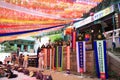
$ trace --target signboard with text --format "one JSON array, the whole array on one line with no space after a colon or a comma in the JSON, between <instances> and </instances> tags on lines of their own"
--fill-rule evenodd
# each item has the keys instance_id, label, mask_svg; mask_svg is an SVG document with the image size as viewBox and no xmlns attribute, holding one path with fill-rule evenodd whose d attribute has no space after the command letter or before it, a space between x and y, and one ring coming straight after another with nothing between
<instances>
[{"instance_id":1,"label":"signboard with text","mask_svg":"<svg viewBox=\"0 0 120 80\"><path fill-rule=\"evenodd\" d=\"M94 41L94 50L95 54L96 66L98 78L105 79L109 78L108 77L107 68L107 61L106 56L107 58L106 53L106 41L104 40L98 40Z\"/></svg>"},{"instance_id":2,"label":"signboard with text","mask_svg":"<svg viewBox=\"0 0 120 80\"><path fill-rule=\"evenodd\" d=\"M109 7L104 9L103 10L96 13L95 13L93 17L94 21L104 17L106 16L114 11L114 6L113 5Z\"/></svg>"},{"instance_id":3,"label":"signboard with text","mask_svg":"<svg viewBox=\"0 0 120 80\"><path fill-rule=\"evenodd\" d=\"M86 71L86 59L85 46L85 41L79 41L77 42L76 43L76 48L77 56L76 54L77 60L77 72L78 72L82 73Z\"/></svg>"},{"instance_id":4,"label":"signboard with text","mask_svg":"<svg viewBox=\"0 0 120 80\"><path fill-rule=\"evenodd\" d=\"M92 16L90 16L80 21L73 24L74 27L75 25L75 28L78 28L88 24L94 21L104 17L114 12L114 5L111 6L106 8L96 13Z\"/></svg>"}]
</instances>

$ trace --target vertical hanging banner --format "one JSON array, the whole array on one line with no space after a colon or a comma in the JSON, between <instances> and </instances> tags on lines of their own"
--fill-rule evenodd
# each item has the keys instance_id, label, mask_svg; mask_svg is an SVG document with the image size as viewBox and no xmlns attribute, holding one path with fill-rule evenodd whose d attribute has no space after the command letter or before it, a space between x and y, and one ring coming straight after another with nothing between
<instances>
[{"instance_id":1,"label":"vertical hanging banner","mask_svg":"<svg viewBox=\"0 0 120 80\"><path fill-rule=\"evenodd\" d=\"M70 74L70 41L69 41L65 44L67 45L66 48L67 52L66 57L67 65L66 63L67 72L65 73Z\"/></svg>"},{"instance_id":2,"label":"vertical hanging banner","mask_svg":"<svg viewBox=\"0 0 120 80\"><path fill-rule=\"evenodd\" d=\"M58 45L56 48L56 69L58 69Z\"/></svg>"},{"instance_id":3,"label":"vertical hanging banner","mask_svg":"<svg viewBox=\"0 0 120 80\"><path fill-rule=\"evenodd\" d=\"M70 46L67 46L67 69L69 72L70 68Z\"/></svg>"},{"instance_id":4,"label":"vertical hanging banner","mask_svg":"<svg viewBox=\"0 0 120 80\"><path fill-rule=\"evenodd\" d=\"M49 48L47 50L47 66L51 71L52 67L52 50L53 49Z\"/></svg>"},{"instance_id":5,"label":"vertical hanging banner","mask_svg":"<svg viewBox=\"0 0 120 80\"><path fill-rule=\"evenodd\" d=\"M50 49L48 47L47 52L47 68L50 68Z\"/></svg>"},{"instance_id":6,"label":"vertical hanging banner","mask_svg":"<svg viewBox=\"0 0 120 80\"><path fill-rule=\"evenodd\" d=\"M56 48L52 47L52 68L54 71L54 65L55 61L54 63L55 53L55 49Z\"/></svg>"},{"instance_id":7,"label":"vertical hanging banner","mask_svg":"<svg viewBox=\"0 0 120 80\"><path fill-rule=\"evenodd\" d=\"M46 70L47 68L47 49L46 48L42 49L44 50L44 66Z\"/></svg>"},{"instance_id":8,"label":"vertical hanging banner","mask_svg":"<svg viewBox=\"0 0 120 80\"><path fill-rule=\"evenodd\" d=\"M52 68L52 48L50 48L50 71Z\"/></svg>"},{"instance_id":9,"label":"vertical hanging banner","mask_svg":"<svg viewBox=\"0 0 120 80\"><path fill-rule=\"evenodd\" d=\"M58 46L57 49L58 47L57 52L57 69L58 71L62 71L63 61L63 46Z\"/></svg>"},{"instance_id":10,"label":"vertical hanging banner","mask_svg":"<svg viewBox=\"0 0 120 80\"><path fill-rule=\"evenodd\" d=\"M48 44L47 47L47 68L50 69L51 69L52 65L52 49L50 44Z\"/></svg>"},{"instance_id":11,"label":"vertical hanging banner","mask_svg":"<svg viewBox=\"0 0 120 80\"><path fill-rule=\"evenodd\" d=\"M57 66L57 46L55 44L54 49L54 70L56 70Z\"/></svg>"},{"instance_id":12,"label":"vertical hanging banner","mask_svg":"<svg viewBox=\"0 0 120 80\"><path fill-rule=\"evenodd\" d=\"M95 41L94 42L94 49L96 61L96 66L98 78L104 79L108 79L107 65L107 61L106 56L107 58L106 53L106 41L104 40L97 40Z\"/></svg>"},{"instance_id":13,"label":"vertical hanging banner","mask_svg":"<svg viewBox=\"0 0 120 80\"><path fill-rule=\"evenodd\" d=\"M72 48L74 52L76 48L76 31L73 31L72 34Z\"/></svg>"},{"instance_id":14,"label":"vertical hanging banner","mask_svg":"<svg viewBox=\"0 0 120 80\"><path fill-rule=\"evenodd\" d=\"M76 48L77 56L76 54L77 60L77 72L84 73L86 70L86 54L85 45L85 41L80 41L76 42Z\"/></svg>"}]
</instances>

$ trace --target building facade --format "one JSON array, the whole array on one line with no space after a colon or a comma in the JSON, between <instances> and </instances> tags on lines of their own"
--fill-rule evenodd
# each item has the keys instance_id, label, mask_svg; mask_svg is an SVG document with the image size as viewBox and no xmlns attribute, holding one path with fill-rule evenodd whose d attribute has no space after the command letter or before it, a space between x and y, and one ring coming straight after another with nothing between
<instances>
[{"instance_id":1,"label":"building facade","mask_svg":"<svg viewBox=\"0 0 120 80\"><path fill-rule=\"evenodd\" d=\"M34 47L34 43L35 39L31 37L27 37L27 38L18 39L18 40L9 41L9 44L12 46L16 47L18 49L19 47L19 51L22 52L32 52L33 53L34 52L33 47Z\"/></svg>"}]
</instances>

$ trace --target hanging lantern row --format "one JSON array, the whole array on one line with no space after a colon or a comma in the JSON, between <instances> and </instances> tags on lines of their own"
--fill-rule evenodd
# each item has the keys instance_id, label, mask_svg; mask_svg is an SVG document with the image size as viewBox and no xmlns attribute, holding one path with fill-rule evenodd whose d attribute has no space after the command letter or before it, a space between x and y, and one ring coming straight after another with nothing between
<instances>
[{"instance_id":1,"label":"hanging lantern row","mask_svg":"<svg viewBox=\"0 0 120 80\"><path fill-rule=\"evenodd\" d=\"M39 16L35 16L28 14L26 14L22 12L18 12L13 10L2 8L0 8L0 14L1 12L0 17L0 18L13 19L27 20L43 20L41 21L46 20L50 19L48 18L41 17Z\"/></svg>"},{"instance_id":2,"label":"hanging lantern row","mask_svg":"<svg viewBox=\"0 0 120 80\"><path fill-rule=\"evenodd\" d=\"M0 37L0 42L2 42L8 40L12 40L19 39L24 37L33 36L47 32L52 31L57 31L64 27L65 26L60 26L60 27L49 29L36 32L29 33L25 34L22 34L10 36L6 36ZM8 32L7 31L7 33L8 33Z\"/></svg>"},{"instance_id":3,"label":"hanging lantern row","mask_svg":"<svg viewBox=\"0 0 120 80\"><path fill-rule=\"evenodd\" d=\"M45 24L43 23L47 24L54 23L52 24L59 23L64 23L69 22L69 20L65 21L51 19L47 18L41 17L30 15L24 13L20 13L12 10L1 8L0 9L0 14L1 12L0 17L2 23L2 21L5 22L3 21L8 22L6 21L11 22L16 22L14 23L22 21L21 22L23 21L23 23L26 22L31 23L33 21L34 21L33 24L35 21L35 23L39 22L40 25L40 23ZM63 14L64 17L69 17L69 15L64 16ZM81 17L81 13L80 16L78 17ZM72 15L75 16L77 15ZM4 15L5 14L7 15ZM23 18L23 16L24 16L24 17ZM71 17L72 19L72 16ZM2 18L3 18L3 19L2 20ZM11 19L13 20L10 20ZM19 19L19 20L18 21L18 19ZM29 21L26 21L27 20ZM38 21L39 20L41 21Z\"/></svg>"},{"instance_id":4,"label":"hanging lantern row","mask_svg":"<svg viewBox=\"0 0 120 80\"><path fill-rule=\"evenodd\" d=\"M5 1L11 4L15 4L15 5L27 8L32 9L43 12L50 14L55 14L61 16L65 18L68 18L69 13L67 14L67 11L70 11L72 12L70 13L73 13L72 17L75 18L81 17L81 14L79 15L80 14L75 11L79 11L77 12L82 11L84 12L81 12L82 14L88 11L92 8L96 6L95 5L91 5L91 1L87 2L89 1L85 1L90 4L81 4L77 3L77 1L73 3L69 3L70 0L58 0L60 1L54 0L55 1L51 0L46 0L48 1L44 0L41 1L41 0L36 1L32 0L34 1L28 0L30 1L22 0L16 0L12 1L6 0ZM22 2L25 4L21 4ZM32 18L31 16L30 20ZM81 2L83 2L82 0ZM66 8L67 10L66 12ZM29 15L28 17L30 17ZM19 4L20 3L20 6ZM81 6L78 6L79 5ZM71 10L72 8L72 11ZM76 16L73 16L74 15Z\"/></svg>"},{"instance_id":5,"label":"hanging lantern row","mask_svg":"<svg viewBox=\"0 0 120 80\"><path fill-rule=\"evenodd\" d=\"M65 24L70 22L72 21L67 20L69 21L65 21L55 20L57 21L51 20L47 20L43 21L33 20L32 21L28 20L18 20L8 19L4 19L0 18L0 22L1 24L4 23L2 24L6 23L10 23L21 24L22 25L23 24L27 24L25 25L30 24L36 24L49 25L54 25L52 24L56 25L61 24Z\"/></svg>"},{"instance_id":6,"label":"hanging lantern row","mask_svg":"<svg viewBox=\"0 0 120 80\"><path fill-rule=\"evenodd\" d=\"M28 14L26 14L22 12L18 12L16 11L3 8L0 8L0 14L1 12L0 17L1 18L12 19L10 18L14 19L27 20L41 20L42 21L50 19L51 18L45 18L44 16L42 17ZM70 11L66 10L65 13L61 12L58 13L60 14L57 14L64 18L74 18L81 17L83 12L84 11L73 11L75 12L68 10ZM55 13L54 14L55 16ZM5 14L6 14L6 15L5 16ZM72 16L69 16L70 15ZM23 18L23 16L24 16L24 17ZM54 19L53 18L53 20L54 20ZM55 21L56 21L56 20L55 19Z\"/></svg>"},{"instance_id":7,"label":"hanging lantern row","mask_svg":"<svg viewBox=\"0 0 120 80\"><path fill-rule=\"evenodd\" d=\"M52 30L60 29L58 28L63 28L63 26L58 27L54 28L47 29L45 28L48 28L55 25L45 25L33 26L34 25L30 26L16 26L10 25L12 26L8 25L10 26L6 25L7 26L4 25L0 25L1 29L0 28L0 33L7 33L16 32L27 31L34 30L43 29L44 28L46 30L42 30L42 31L46 31L47 30L48 31L49 30L53 31Z\"/></svg>"}]
</instances>

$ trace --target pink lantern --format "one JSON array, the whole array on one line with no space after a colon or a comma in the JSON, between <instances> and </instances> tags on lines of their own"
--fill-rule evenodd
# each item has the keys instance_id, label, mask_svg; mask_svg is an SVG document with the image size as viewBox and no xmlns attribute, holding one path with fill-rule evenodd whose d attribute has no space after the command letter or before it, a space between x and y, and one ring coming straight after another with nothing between
<instances>
[{"instance_id":1,"label":"pink lantern","mask_svg":"<svg viewBox=\"0 0 120 80\"><path fill-rule=\"evenodd\" d=\"M94 16L94 12L90 12L90 16Z\"/></svg>"}]
</instances>

